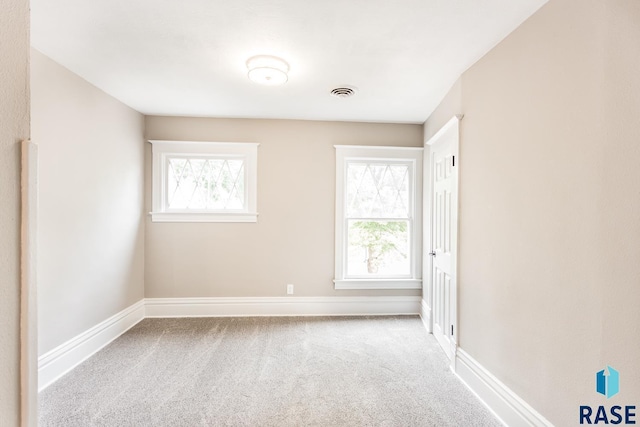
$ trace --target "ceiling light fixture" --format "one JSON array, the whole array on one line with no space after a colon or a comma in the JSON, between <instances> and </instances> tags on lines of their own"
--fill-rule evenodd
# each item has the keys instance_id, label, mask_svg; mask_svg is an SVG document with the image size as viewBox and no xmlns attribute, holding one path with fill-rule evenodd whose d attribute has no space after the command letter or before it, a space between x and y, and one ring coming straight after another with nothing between
<instances>
[{"instance_id":1,"label":"ceiling light fixture","mask_svg":"<svg viewBox=\"0 0 640 427\"><path fill-rule=\"evenodd\" d=\"M271 86L284 85L288 80L289 65L283 60L274 56L260 55L248 59L246 63L248 70L248 75L249 79L256 83Z\"/></svg>"}]
</instances>

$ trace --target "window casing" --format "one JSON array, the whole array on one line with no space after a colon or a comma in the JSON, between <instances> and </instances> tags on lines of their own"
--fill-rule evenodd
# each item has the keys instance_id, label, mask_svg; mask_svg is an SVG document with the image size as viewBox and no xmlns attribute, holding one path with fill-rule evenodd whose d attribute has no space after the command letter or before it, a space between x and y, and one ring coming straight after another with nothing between
<instances>
[{"instance_id":1,"label":"window casing","mask_svg":"<svg viewBox=\"0 0 640 427\"><path fill-rule=\"evenodd\" d=\"M421 275L422 267L422 177L423 149L419 147L336 146L336 231L335 289L420 289L422 285Z\"/></svg>"},{"instance_id":2,"label":"window casing","mask_svg":"<svg viewBox=\"0 0 640 427\"><path fill-rule=\"evenodd\" d=\"M152 166L152 222L257 222L257 143L192 142L188 141L163 141L151 140L153 157Z\"/></svg>"}]
</instances>

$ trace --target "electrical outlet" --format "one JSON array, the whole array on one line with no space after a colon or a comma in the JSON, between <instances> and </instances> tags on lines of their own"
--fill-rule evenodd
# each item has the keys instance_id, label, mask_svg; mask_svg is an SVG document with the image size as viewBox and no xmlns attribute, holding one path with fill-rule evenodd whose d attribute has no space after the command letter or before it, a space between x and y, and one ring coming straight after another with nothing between
<instances>
[{"instance_id":1,"label":"electrical outlet","mask_svg":"<svg viewBox=\"0 0 640 427\"><path fill-rule=\"evenodd\" d=\"M294 285L292 284L287 284L287 294L289 295L293 295L294 293Z\"/></svg>"}]
</instances>

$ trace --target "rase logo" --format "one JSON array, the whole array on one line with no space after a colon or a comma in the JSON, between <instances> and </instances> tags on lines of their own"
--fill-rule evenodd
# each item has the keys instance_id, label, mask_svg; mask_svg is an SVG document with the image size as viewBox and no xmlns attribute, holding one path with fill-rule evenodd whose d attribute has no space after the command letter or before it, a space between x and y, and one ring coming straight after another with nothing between
<instances>
[{"instance_id":1,"label":"rase logo","mask_svg":"<svg viewBox=\"0 0 640 427\"><path fill-rule=\"evenodd\" d=\"M611 367L607 365L607 374L604 369L596 373L596 391L601 394L606 396L608 399L615 395L619 392L619 372Z\"/></svg>"},{"instance_id":2,"label":"rase logo","mask_svg":"<svg viewBox=\"0 0 640 427\"><path fill-rule=\"evenodd\" d=\"M608 408L602 405L595 408L588 405L582 405L580 408L580 424L611 424L615 425L620 424L631 425L635 425L636 405L627 405L625 406L615 405ZM620 383L620 377L619 372L610 366L596 373L596 392L605 396L609 399L619 393Z\"/></svg>"}]
</instances>

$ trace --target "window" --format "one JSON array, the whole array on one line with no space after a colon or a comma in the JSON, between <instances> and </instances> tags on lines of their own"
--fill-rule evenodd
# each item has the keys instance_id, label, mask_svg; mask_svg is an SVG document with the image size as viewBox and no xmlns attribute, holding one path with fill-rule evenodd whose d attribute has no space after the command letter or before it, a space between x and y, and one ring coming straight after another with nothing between
<instances>
[{"instance_id":1,"label":"window","mask_svg":"<svg viewBox=\"0 0 640 427\"><path fill-rule=\"evenodd\" d=\"M399 147L336 146L336 254L335 289L421 289L422 191L422 148Z\"/></svg>"},{"instance_id":2,"label":"window","mask_svg":"<svg viewBox=\"0 0 640 427\"><path fill-rule=\"evenodd\" d=\"M152 222L256 222L257 149L258 144L250 143L188 142L182 141L152 141L153 157Z\"/></svg>"}]
</instances>

